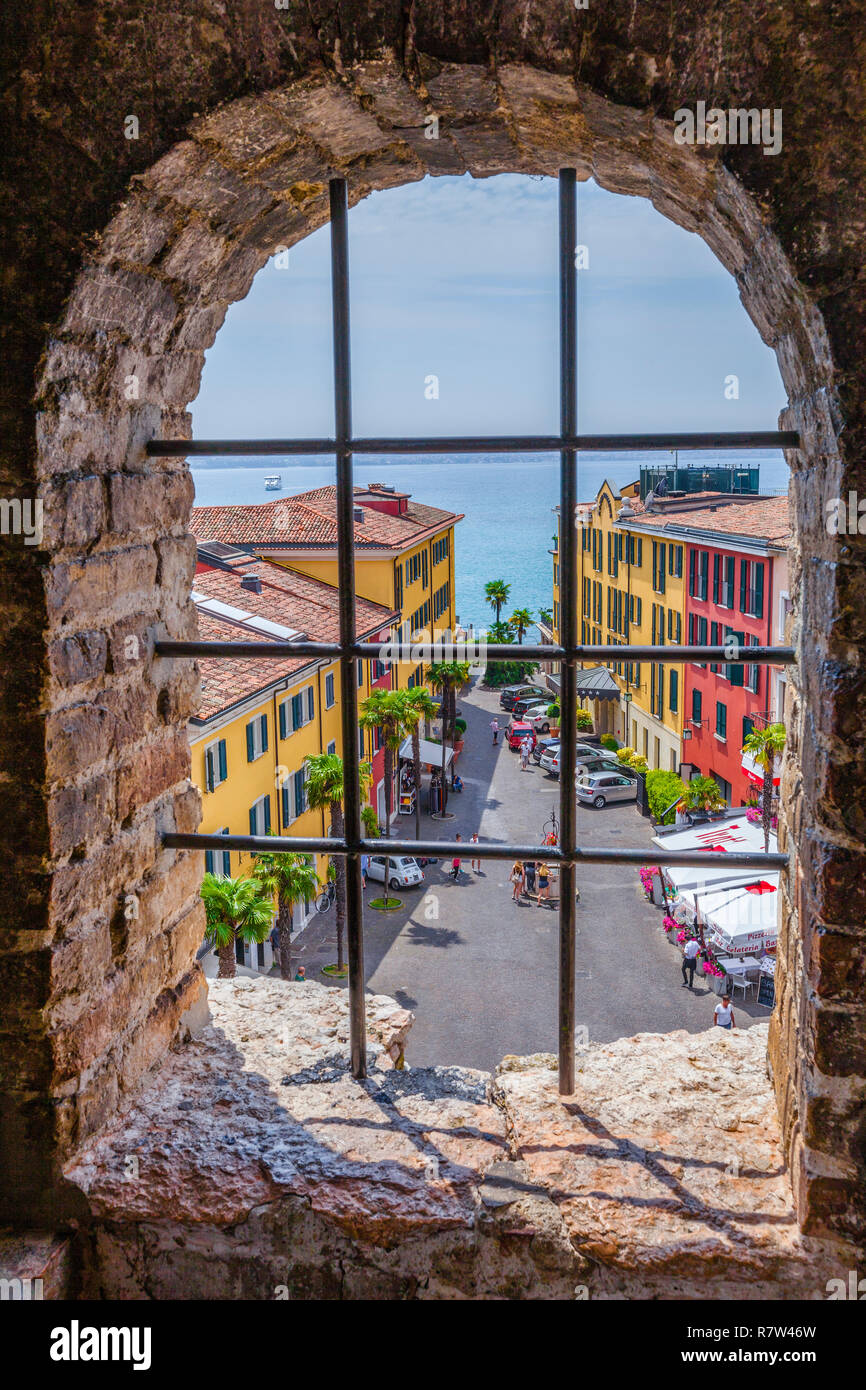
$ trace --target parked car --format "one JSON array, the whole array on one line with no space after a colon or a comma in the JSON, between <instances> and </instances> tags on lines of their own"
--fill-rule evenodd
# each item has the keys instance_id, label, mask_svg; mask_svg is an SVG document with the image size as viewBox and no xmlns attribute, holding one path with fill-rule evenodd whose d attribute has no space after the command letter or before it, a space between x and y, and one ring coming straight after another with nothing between
<instances>
[{"instance_id":1,"label":"parked car","mask_svg":"<svg viewBox=\"0 0 866 1390\"><path fill-rule=\"evenodd\" d=\"M525 682L505 687L500 694L500 707L504 710L510 712L515 701L524 696L533 696L537 701L547 697L549 702L551 697L550 692L535 684Z\"/></svg>"},{"instance_id":2,"label":"parked car","mask_svg":"<svg viewBox=\"0 0 866 1390\"><path fill-rule=\"evenodd\" d=\"M612 773L627 776L634 778L636 774L630 769L624 766L613 757L593 757L579 758L577 763L576 772L577 777L587 774L592 774L600 772Z\"/></svg>"},{"instance_id":3,"label":"parked car","mask_svg":"<svg viewBox=\"0 0 866 1390\"><path fill-rule=\"evenodd\" d=\"M549 775L559 778L559 741L556 746L548 755L543 755L539 762L542 767ZM576 748L577 766L589 759L594 759L600 756L598 748L582 743L578 743Z\"/></svg>"},{"instance_id":4,"label":"parked car","mask_svg":"<svg viewBox=\"0 0 866 1390\"><path fill-rule=\"evenodd\" d=\"M512 706L511 711L512 716L522 718L527 710L543 703L546 709L550 704L552 697L547 693L539 694L531 694L522 696L515 700Z\"/></svg>"},{"instance_id":5,"label":"parked car","mask_svg":"<svg viewBox=\"0 0 866 1390\"><path fill-rule=\"evenodd\" d=\"M559 737L550 735L537 738L535 746L532 753L533 758L536 763L540 763L543 754L547 752L552 752L558 750L559 746Z\"/></svg>"},{"instance_id":6,"label":"parked car","mask_svg":"<svg viewBox=\"0 0 866 1390\"><path fill-rule=\"evenodd\" d=\"M506 731L507 742L509 747L512 751L517 751L523 740L527 735L534 740L534 730L530 724L521 720L512 720L509 724Z\"/></svg>"},{"instance_id":7,"label":"parked car","mask_svg":"<svg viewBox=\"0 0 866 1390\"><path fill-rule=\"evenodd\" d=\"M549 702L531 706L523 713L522 717L525 721L530 723L537 733L548 733L550 726L551 720L548 714Z\"/></svg>"},{"instance_id":8,"label":"parked car","mask_svg":"<svg viewBox=\"0 0 866 1390\"><path fill-rule=\"evenodd\" d=\"M424 875L414 858L400 855L395 855L388 860L389 879L388 886L393 889L417 886L424 882ZM385 883L386 857L382 855L371 855L368 867L368 877Z\"/></svg>"},{"instance_id":9,"label":"parked car","mask_svg":"<svg viewBox=\"0 0 866 1390\"><path fill-rule=\"evenodd\" d=\"M598 772L585 774L579 778L576 784L577 799L584 804L590 804L599 809L603 808L608 802L637 800L637 779L620 773Z\"/></svg>"}]
</instances>

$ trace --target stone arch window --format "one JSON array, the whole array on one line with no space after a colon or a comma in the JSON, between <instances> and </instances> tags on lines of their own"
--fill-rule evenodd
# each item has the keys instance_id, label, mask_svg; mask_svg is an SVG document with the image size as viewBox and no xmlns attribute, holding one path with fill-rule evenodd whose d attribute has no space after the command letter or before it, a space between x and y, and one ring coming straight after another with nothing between
<instances>
[{"instance_id":1,"label":"stone arch window","mask_svg":"<svg viewBox=\"0 0 866 1390\"><path fill-rule=\"evenodd\" d=\"M194 951L201 934L198 855L166 846L165 835L194 833L198 818L184 727L195 698L195 675L187 659L154 655L156 641L196 638L190 591L195 549L186 531L192 487L182 458L148 458L149 440L184 437L206 350L233 302L278 245L290 245L327 220L329 181L346 178L348 202L430 172L554 172L566 166L614 191L649 197L660 211L702 236L737 280L746 309L776 352L790 403L779 425L798 434L800 447L788 451L799 546L793 567L790 636L798 653L788 692L790 740L783 777L787 807L779 838L793 856L785 890L778 1007L772 1023L771 1060L801 1220L809 1228L850 1232L862 1219L863 1140L858 1118L863 1086L862 923L866 918L862 784L866 754L851 733L850 710L862 697L864 561L858 543L823 527L825 503L856 483L855 444L862 426L862 369L851 358L858 311L821 251L832 227L844 249L848 207L809 211L804 233L780 175L763 165L675 144L671 118L683 92L651 57L663 40L617 31L611 56L594 49L595 65L582 83L551 52L571 52L574 35L516 37L507 21L497 43L462 28L445 40L422 21L402 59L382 36L344 35L337 67L322 69L315 38L297 39L291 79L262 42L279 78L258 69L243 96L238 78L202 85L189 111L173 113L134 168L109 154L108 192L76 215L75 236L98 234L86 254L64 239L56 296L33 314L53 330L31 329L21 339L20 433L13 448L20 488L36 487L45 504L45 532L39 555L7 567L19 662L6 674L5 697L32 735L27 757L9 761L9 799L29 824L28 847L15 850L16 903L27 903L28 931L15 933L6 956L27 1037L4 1101L20 1178L18 1209L45 1220L65 1210L60 1165L200 1018L205 994ZM725 78L732 89L750 75L746 59ZM702 74L699 36L688 45ZM843 404L852 443L843 448ZM7 1033L17 1029L6 1000Z\"/></svg>"}]
</instances>

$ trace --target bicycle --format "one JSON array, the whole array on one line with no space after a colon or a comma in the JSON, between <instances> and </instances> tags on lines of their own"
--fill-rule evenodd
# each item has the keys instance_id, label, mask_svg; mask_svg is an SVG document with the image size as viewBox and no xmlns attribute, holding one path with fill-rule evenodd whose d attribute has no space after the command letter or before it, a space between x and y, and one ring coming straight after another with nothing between
<instances>
[{"instance_id":1,"label":"bicycle","mask_svg":"<svg viewBox=\"0 0 866 1390\"><path fill-rule=\"evenodd\" d=\"M334 903L336 899L336 886L334 882L329 882L323 890L317 897L315 901L315 908L318 913L324 913L328 911Z\"/></svg>"}]
</instances>

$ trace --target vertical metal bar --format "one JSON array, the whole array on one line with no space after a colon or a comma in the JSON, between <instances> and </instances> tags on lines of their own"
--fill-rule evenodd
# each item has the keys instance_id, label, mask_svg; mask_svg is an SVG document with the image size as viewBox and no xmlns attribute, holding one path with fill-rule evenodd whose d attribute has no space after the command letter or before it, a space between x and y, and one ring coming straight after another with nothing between
<instances>
[{"instance_id":1,"label":"vertical metal bar","mask_svg":"<svg viewBox=\"0 0 866 1390\"><path fill-rule=\"evenodd\" d=\"M359 843L361 832L356 661L345 654L355 641L354 506L352 453L348 445L352 435L347 207L347 188L345 179L332 179L329 184L330 212L335 414L340 645L344 649L340 659L341 708L343 752L345 837L350 850L346 857L346 891L350 1019L350 1046L352 1074L357 1080L366 1076L366 1039L363 934L363 900Z\"/></svg>"},{"instance_id":2,"label":"vertical metal bar","mask_svg":"<svg viewBox=\"0 0 866 1390\"><path fill-rule=\"evenodd\" d=\"M577 415L577 286L575 261L576 245L576 170L559 169L559 243L561 435L576 435ZM559 1039L559 1093L573 1094L575 1061L575 921L576 865L569 863L560 866ZM575 513L576 497L576 450L564 447L560 454L560 642L566 649L577 646L577 581ZM560 701L560 803L561 845L567 853L576 848L576 670L574 657L567 654L561 664Z\"/></svg>"}]
</instances>

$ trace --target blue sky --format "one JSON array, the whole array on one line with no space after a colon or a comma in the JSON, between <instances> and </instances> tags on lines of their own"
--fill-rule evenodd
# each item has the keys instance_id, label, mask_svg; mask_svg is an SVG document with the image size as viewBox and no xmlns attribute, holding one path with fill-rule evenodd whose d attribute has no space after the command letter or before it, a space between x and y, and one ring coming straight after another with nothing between
<instances>
[{"instance_id":1,"label":"blue sky","mask_svg":"<svg viewBox=\"0 0 866 1390\"><path fill-rule=\"evenodd\" d=\"M554 433L558 427L557 182L505 175L487 180L451 177L425 180L373 195L352 209L349 218L354 426L355 434ZM700 239L667 221L647 200L606 193L591 182L578 185L578 241L589 249L589 267L579 272L579 428L585 432L687 429L774 429L785 397L774 354L761 341L739 300L735 282ZM288 269L264 266L246 299L233 305L207 358L199 396L191 408L198 438L315 436L333 433L329 234L326 226L290 250ZM739 400L725 399L725 378L739 377ZM425 399L425 380L438 376L439 399Z\"/></svg>"}]
</instances>

